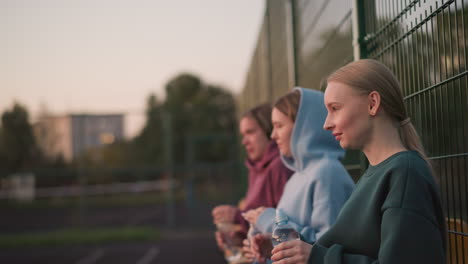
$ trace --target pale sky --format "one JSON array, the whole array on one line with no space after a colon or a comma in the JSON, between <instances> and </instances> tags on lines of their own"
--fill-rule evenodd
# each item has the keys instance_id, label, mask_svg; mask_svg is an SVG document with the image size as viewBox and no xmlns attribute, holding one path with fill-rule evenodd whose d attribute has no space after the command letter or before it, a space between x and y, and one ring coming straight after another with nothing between
<instances>
[{"instance_id":1,"label":"pale sky","mask_svg":"<svg viewBox=\"0 0 468 264\"><path fill-rule=\"evenodd\" d=\"M165 83L180 72L190 72L198 75L206 82L222 85L235 93L241 90L256 42L264 12L264 0L71 0L0 0L0 111L10 108L15 100L25 105L33 116L39 111L41 104L45 104L50 112L57 114L76 113L101 113L132 112L126 119L126 135L134 135L144 121L143 111L149 94L153 92L162 98Z\"/></svg>"}]
</instances>

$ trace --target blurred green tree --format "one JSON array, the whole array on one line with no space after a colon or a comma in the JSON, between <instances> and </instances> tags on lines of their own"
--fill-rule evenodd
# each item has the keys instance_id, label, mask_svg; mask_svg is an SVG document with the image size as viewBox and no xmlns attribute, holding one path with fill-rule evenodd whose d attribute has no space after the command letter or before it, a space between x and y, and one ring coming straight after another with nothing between
<instances>
[{"instance_id":1,"label":"blurred green tree","mask_svg":"<svg viewBox=\"0 0 468 264\"><path fill-rule=\"evenodd\" d=\"M19 103L14 103L14 104L11 110L6 110L2 115L2 121L0 137L0 166L9 171L14 172L31 168L40 158L40 154L37 147L31 126L29 122L29 115L27 109Z\"/></svg>"},{"instance_id":2,"label":"blurred green tree","mask_svg":"<svg viewBox=\"0 0 468 264\"><path fill-rule=\"evenodd\" d=\"M202 149L197 149L195 159L202 162L227 161L230 152L228 144L215 139L215 135L228 134L234 134L236 128L235 101L233 95L220 86L203 83L199 77L183 72L167 82L165 87L166 95L164 102L158 101L155 95L150 95L147 102L147 120L142 132L133 140L139 163L164 163L164 156L163 141L165 137L163 130L163 115L169 115L171 120L171 132L173 151L173 162L180 164L186 162L187 138L197 136L213 136L213 140L204 141Z\"/></svg>"},{"instance_id":3,"label":"blurred green tree","mask_svg":"<svg viewBox=\"0 0 468 264\"><path fill-rule=\"evenodd\" d=\"M162 136L162 131L161 127L162 121L162 106L155 95L151 94L148 98L146 108L146 122L144 127L138 136L134 140L130 147L130 148L135 154L132 159L134 159L131 163L142 164L149 164L154 163L159 164L163 162L162 144L160 144Z\"/></svg>"},{"instance_id":4,"label":"blurred green tree","mask_svg":"<svg viewBox=\"0 0 468 264\"><path fill-rule=\"evenodd\" d=\"M174 162L181 163L187 162L186 157L187 146L189 138L204 136L208 139L204 141L203 147L198 148L194 154L194 159L198 161L208 162L217 161L225 161L230 158L229 144L227 142L218 140L217 135L234 134L236 130L235 101L233 95L222 87L217 85L205 84L196 76L185 73L177 76L169 81L166 86L166 92L167 96L162 109L171 115L172 125L174 153Z\"/></svg>"}]
</instances>

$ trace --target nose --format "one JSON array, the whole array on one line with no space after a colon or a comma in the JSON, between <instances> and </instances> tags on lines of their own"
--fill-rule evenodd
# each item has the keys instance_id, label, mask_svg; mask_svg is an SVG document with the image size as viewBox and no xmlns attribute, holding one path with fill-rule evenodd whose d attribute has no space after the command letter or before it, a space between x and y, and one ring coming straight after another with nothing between
<instances>
[{"instance_id":1,"label":"nose","mask_svg":"<svg viewBox=\"0 0 468 264\"><path fill-rule=\"evenodd\" d=\"M245 146L247 143L247 138L246 137L242 137L241 144Z\"/></svg>"},{"instance_id":2,"label":"nose","mask_svg":"<svg viewBox=\"0 0 468 264\"><path fill-rule=\"evenodd\" d=\"M333 126L329 116L328 114L327 116L323 126L324 130L332 130Z\"/></svg>"},{"instance_id":3,"label":"nose","mask_svg":"<svg viewBox=\"0 0 468 264\"><path fill-rule=\"evenodd\" d=\"M276 138L277 138L275 129L273 128L272 132L271 133L271 137L270 135L271 139L276 140Z\"/></svg>"}]
</instances>

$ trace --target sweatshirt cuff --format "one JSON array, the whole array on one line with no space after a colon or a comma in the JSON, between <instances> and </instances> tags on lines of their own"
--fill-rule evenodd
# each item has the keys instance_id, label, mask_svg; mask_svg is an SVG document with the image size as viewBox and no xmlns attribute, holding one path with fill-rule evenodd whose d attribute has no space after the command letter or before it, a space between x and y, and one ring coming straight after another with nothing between
<instances>
[{"instance_id":1,"label":"sweatshirt cuff","mask_svg":"<svg viewBox=\"0 0 468 264\"><path fill-rule=\"evenodd\" d=\"M242 223L242 219L243 221L244 219L242 216L242 212L240 210L236 210L236 212L234 216L234 223Z\"/></svg>"},{"instance_id":2,"label":"sweatshirt cuff","mask_svg":"<svg viewBox=\"0 0 468 264\"><path fill-rule=\"evenodd\" d=\"M242 215L242 212L239 210L237 210L237 211L234 218L234 222L241 225L242 229L240 232L245 236L247 233L249 225L247 221L246 221Z\"/></svg>"},{"instance_id":3,"label":"sweatshirt cuff","mask_svg":"<svg viewBox=\"0 0 468 264\"><path fill-rule=\"evenodd\" d=\"M329 248L324 247L318 244L314 244L311 251L308 261L309 264L314 263L314 264L318 263L331 264L340 264L342 263L343 255L343 246L338 244L334 244Z\"/></svg>"},{"instance_id":4,"label":"sweatshirt cuff","mask_svg":"<svg viewBox=\"0 0 468 264\"><path fill-rule=\"evenodd\" d=\"M316 244L313 245L308 261L309 264L316 263L324 263L324 258L327 252L328 248L326 248L316 243Z\"/></svg>"},{"instance_id":5,"label":"sweatshirt cuff","mask_svg":"<svg viewBox=\"0 0 468 264\"><path fill-rule=\"evenodd\" d=\"M262 214L258 217L256 222L255 224L256 226L262 233L267 234L272 232L273 226L275 222L275 217L276 213L274 208L266 208Z\"/></svg>"}]
</instances>

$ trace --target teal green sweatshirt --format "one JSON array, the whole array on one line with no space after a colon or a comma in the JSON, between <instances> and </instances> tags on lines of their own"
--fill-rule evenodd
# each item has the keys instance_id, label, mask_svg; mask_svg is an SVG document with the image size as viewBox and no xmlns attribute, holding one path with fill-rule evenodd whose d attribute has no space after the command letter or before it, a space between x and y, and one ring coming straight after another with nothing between
<instances>
[{"instance_id":1,"label":"teal green sweatshirt","mask_svg":"<svg viewBox=\"0 0 468 264\"><path fill-rule=\"evenodd\" d=\"M430 169L424 159L415 151L404 151L393 155L377 165L369 167L358 183L355 190L341 211L335 224L313 246L309 259L310 264L355 264L380 263L384 264L429 263L434 264L445 263L446 259L445 254L446 244L445 221L438 188L432 176Z\"/></svg>"}]
</instances>

